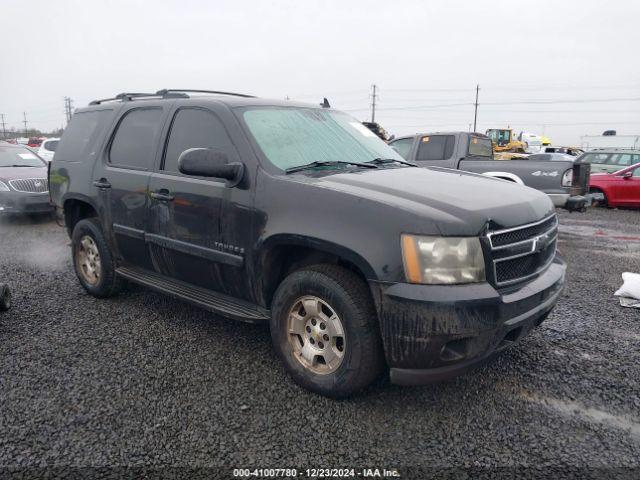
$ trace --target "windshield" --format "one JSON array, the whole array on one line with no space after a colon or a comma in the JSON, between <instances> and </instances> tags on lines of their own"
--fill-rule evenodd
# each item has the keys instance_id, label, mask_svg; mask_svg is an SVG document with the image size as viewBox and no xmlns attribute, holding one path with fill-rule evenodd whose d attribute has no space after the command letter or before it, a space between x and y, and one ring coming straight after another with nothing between
<instances>
[{"instance_id":1,"label":"windshield","mask_svg":"<svg viewBox=\"0 0 640 480\"><path fill-rule=\"evenodd\" d=\"M272 107L249 108L242 113L244 121L263 153L271 163L282 170L315 162L353 162L362 163L371 161L377 158L403 160L401 156L357 120L341 112L310 108ZM340 168L349 168L347 164Z\"/></svg>"},{"instance_id":2,"label":"windshield","mask_svg":"<svg viewBox=\"0 0 640 480\"><path fill-rule=\"evenodd\" d=\"M0 167L10 167L14 166L27 167L42 167L46 164L37 156L28 150L28 149L12 147L6 148L0 147Z\"/></svg>"},{"instance_id":3,"label":"windshield","mask_svg":"<svg viewBox=\"0 0 640 480\"><path fill-rule=\"evenodd\" d=\"M490 139L486 138L471 137L471 140L469 144L469 150L468 154L474 156L492 157L492 143Z\"/></svg>"}]
</instances>

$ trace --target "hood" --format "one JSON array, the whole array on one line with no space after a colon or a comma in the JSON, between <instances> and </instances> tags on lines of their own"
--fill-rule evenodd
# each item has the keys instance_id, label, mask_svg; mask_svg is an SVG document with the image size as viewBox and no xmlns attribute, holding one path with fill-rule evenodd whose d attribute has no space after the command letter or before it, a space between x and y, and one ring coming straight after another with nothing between
<instances>
[{"instance_id":1,"label":"hood","mask_svg":"<svg viewBox=\"0 0 640 480\"><path fill-rule=\"evenodd\" d=\"M363 170L315 178L316 186L343 192L395 207L427 218L434 222L442 235L478 235L488 224L491 229L512 227L540 220L555 210L547 195L533 189L511 182L462 171L440 168L395 168L391 169Z\"/></svg>"},{"instance_id":2,"label":"hood","mask_svg":"<svg viewBox=\"0 0 640 480\"><path fill-rule=\"evenodd\" d=\"M47 178L47 169L46 165L41 167L0 167L0 180L6 181L15 179L36 178Z\"/></svg>"}]
</instances>

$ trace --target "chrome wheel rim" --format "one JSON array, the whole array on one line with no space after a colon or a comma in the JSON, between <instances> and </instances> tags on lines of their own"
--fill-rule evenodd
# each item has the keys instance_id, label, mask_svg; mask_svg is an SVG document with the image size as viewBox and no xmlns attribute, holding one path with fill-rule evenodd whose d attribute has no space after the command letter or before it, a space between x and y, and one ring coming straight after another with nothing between
<instances>
[{"instance_id":1,"label":"chrome wheel rim","mask_svg":"<svg viewBox=\"0 0 640 480\"><path fill-rule=\"evenodd\" d=\"M288 315L288 340L293 349L293 357L307 369L317 374L329 374L335 371L342 362L346 348L344 328L340 319L333 308L328 303L316 296L304 296L295 301Z\"/></svg>"},{"instance_id":2,"label":"chrome wheel rim","mask_svg":"<svg viewBox=\"0 0 640 480\"><path fill-rule=\"evenodd\" d=\"M85 235L80 240L76 255L76 261L79 268L79 271L85 281L92 285L99 283L101 272L101 267L100 256L97 245L92 237Z\"/></svg>"}]
</instances>

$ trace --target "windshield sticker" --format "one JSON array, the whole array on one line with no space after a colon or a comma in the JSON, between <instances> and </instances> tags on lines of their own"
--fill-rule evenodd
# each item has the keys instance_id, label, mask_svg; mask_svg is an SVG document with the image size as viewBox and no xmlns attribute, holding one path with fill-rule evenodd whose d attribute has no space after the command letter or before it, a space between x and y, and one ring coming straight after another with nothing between
<instances>
[{"instance_id":1,"label":"windshield sticker","mask_svg":"<svg viewBox=\"0 0 640 480\"><path fill-rule=\"evenodd\" d=\"M34 154L30 153L19 153L18 156L23 159L26 160L33 159L37 159L37 158Z\"/></svg>"},{"instance_id":2,"label":"windshield sticker","mask_svg":"<svg viewBox=\"0 0 640 480\"><path fill-rule=\"evenodd\" d=\"M363 136L370 137L374 137L377 135L370 130L365 126L360 123L356 122L350 122L348 123L363 135Z\"/></svg>"}]
</instances>

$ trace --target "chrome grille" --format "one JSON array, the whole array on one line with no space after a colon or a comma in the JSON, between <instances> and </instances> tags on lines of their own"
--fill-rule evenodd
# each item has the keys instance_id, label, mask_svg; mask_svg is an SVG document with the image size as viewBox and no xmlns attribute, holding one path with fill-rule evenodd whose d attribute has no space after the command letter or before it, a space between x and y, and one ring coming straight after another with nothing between
<instances>
[{"instance_id":1,"label":"chrome grille","mask_svg":"<svg viewBox=\"0 0 640 480\"><path fill-rule=\"evenodd\" d=\"M497 286L504 286L520 282L539 274L549 266L555 257L558 229L557 215L554 214L538 222L513 228L490 232L487 236L490 243L494 277Z\"/></svg>"},{"instance_id":2,"label":"chrome grille","mask_svg":"<svg viewBox=\"0 0 640 480\"><path fill-rule=\"evenodd\" d=\"M15 190L20 192L31 193L44 193L48 192L48 182L46 178L32 178L30 179L15 179L9 181L9 185Z\"/></svg>"}]
</instances>

